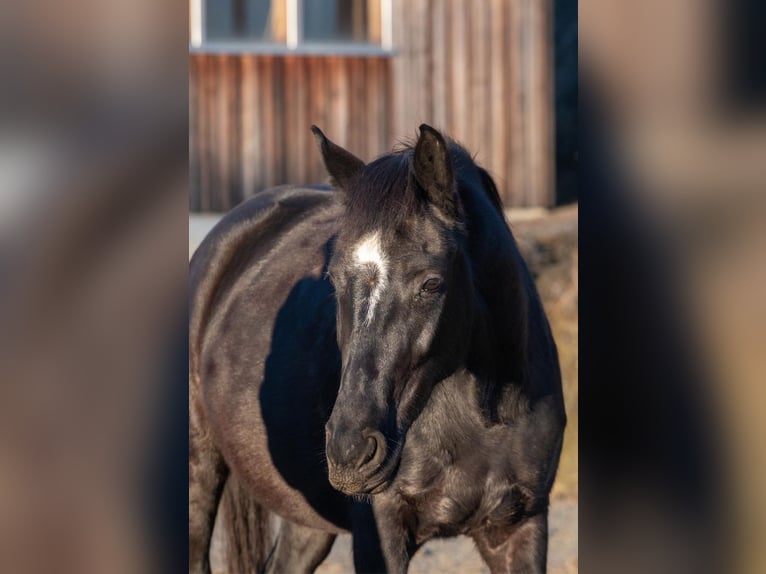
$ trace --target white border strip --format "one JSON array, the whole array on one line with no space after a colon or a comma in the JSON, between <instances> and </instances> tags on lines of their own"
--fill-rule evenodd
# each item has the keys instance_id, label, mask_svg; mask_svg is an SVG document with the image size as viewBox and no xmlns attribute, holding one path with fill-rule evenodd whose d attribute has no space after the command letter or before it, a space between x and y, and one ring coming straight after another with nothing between
<instances>
[{"instance_id":1,"label":"white border strip","mask_svg":"<svg viewBox=\"0 0 766 574\"><path fill-rule=\"evenodd\" d=\"M283 44L252 42L209 41L200 46L190 46L190 54L247 54L313 56L379 57L390 57L396 55L396 51L386 50L376 44L348 44L334 43L330 44L316 43L303 43L293 50Z\"/></svg>"}]
</instances>

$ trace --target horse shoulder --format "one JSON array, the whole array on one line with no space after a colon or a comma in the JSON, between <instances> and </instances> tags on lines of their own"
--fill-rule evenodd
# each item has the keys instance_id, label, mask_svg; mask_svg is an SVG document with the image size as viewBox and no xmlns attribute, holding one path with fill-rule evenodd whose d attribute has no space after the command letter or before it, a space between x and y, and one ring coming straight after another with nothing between
<instances>
[{"instance_id":1,"label":"horse shoulder","mask_svg":"<svg viewBox=\"0 0 766 574\"><path fill-rule=\"evenodd\" d=\"M332 194L315 190L282 187L262 192L227 213L208 235L196 251L190 263L190 366L193 376L198 378L203 367L200 361L204 339L215 316L231 302L231 295L254 277L259 278L259 270L289 229L312 213L327 211L330 218L334 216L332 209Z\"/></svg>"}]
</instances>

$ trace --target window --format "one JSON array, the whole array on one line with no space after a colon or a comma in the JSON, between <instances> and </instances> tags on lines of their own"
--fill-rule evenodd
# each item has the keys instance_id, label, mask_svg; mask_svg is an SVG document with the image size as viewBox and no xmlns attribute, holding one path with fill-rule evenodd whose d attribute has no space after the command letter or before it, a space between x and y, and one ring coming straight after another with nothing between
<instances>
[{"instance_id":1,"label":"window","mask_svg":"<svg viewBox=\"0 0 766 574\"><path fill-rule=\"evenodd\" d=\"M252 1L242 0L204 0L205 8L205 39L211 41L228 41L232 40L262 42L277 42L284 39L284 18L279 1L263 0Z\"/></svg>"},{"instance_id":2,"label":"window","mask_svg":"<svg viewBox=\"0 0 766 574\"><path fill-rule=\"evenodd\" d=\"M322 53L388 53L391 49L391 0L191 0L191 35L190 50L200 52L209 52Z\"/></svg>"}]
</instances>

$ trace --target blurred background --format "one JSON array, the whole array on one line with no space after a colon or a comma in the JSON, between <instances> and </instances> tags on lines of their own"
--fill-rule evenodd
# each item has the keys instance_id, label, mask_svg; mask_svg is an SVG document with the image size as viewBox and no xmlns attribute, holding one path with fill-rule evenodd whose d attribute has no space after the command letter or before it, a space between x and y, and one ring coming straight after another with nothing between
<instances>
[{"instance_id":1,"label":"blurred background","mask_svg":"<svg viewBox=\"0 0 766 574\"><path fill-rule=\"evenodd\" d=\"M763 63L765 4L746 0L728 1L626 2L584 0L579 3L580 55L580 300L581 449L580 454L581 566L586 572L766 572L763 535L766 530L763 477L766 460L763 446L766 364L766 154L766 68Z\"/></svg>"}]
</instances>

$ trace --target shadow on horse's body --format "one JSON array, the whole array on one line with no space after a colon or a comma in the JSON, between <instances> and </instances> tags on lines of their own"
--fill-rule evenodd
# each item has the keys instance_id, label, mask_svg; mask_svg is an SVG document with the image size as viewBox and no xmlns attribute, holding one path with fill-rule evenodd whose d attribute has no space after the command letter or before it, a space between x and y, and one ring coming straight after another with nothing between
<instances>
[{"instance_id":1,"label":"shadow on horse's body","mask_svg":"<svg viewBox=\"0 0 766 574\"><path fill-rule=\"evenodd\" d=\"M313 128L336 191L313 188L279 188L261 193L230 212L208 236L190 262L190 570L206 571L211 533L221 495L228 478L226 516L236 548L230 566L236 570L312 571L326 556L337 533L352 532L356 570L404 572L413 553L430 537L470 534L493 572L544 572L546 559L548 497L557 466L565 421L557 354L535 287L505 221L493 181L462 148L423 125L417 144L366 165ZM275 542L264 532L269 512L283 517Z\"/></svg>"}]
</instances>

